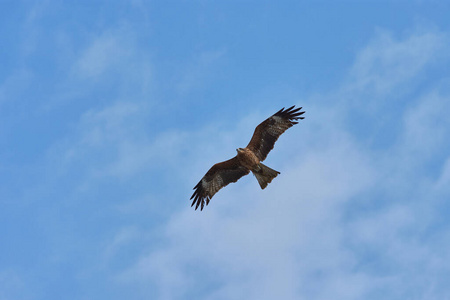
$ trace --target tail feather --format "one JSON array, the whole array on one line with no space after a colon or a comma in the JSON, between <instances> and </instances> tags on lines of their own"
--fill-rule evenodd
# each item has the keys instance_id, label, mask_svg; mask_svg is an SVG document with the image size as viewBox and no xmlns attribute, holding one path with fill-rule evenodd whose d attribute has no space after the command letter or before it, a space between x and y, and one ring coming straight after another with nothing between
<instances>
[{"instance_id":1,"label":"tail feather","mask_svg":"<svg viewBox=\"0 0 450 300\"><path fill-rule=\"evenodd\" d=\"M258 182L262 189L264 189L280 172L279 172L268 167L261 163L259 164L260 168L258 171L252 171L252 172L255 176Z\"/></svg>"}]
</instances>

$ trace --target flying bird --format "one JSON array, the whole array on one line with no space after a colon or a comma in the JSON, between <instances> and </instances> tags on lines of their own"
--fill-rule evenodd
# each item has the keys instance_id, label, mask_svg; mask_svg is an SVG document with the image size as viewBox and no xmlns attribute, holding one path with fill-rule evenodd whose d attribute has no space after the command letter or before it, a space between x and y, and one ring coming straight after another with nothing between
<instances>
[{"instance_id":1,"label":"flying bird","mask_svg":"<svg viewBox=\"0 0 450 300\"><path fill-rule=\"evenodd\" d=\"M300 116L306 112L300 111L302 107L294 109L295 105L285 110L283 108L257 126L251 139L246 148L240 148L236 149L237 155L231 159L213 165L194 188L194 192L190 199L193 200L191 207L195 204L195 211L200 206L202 211L205 205L208 205L212 197L222 188L246 175L251 171L255 176L261 188L264 189L280 172L272 169L261 163L265 160L268 154L273 148L275 143L281 134L294 125L298 123L296 120L305 118Z\"/></svg>"}]
</instances>

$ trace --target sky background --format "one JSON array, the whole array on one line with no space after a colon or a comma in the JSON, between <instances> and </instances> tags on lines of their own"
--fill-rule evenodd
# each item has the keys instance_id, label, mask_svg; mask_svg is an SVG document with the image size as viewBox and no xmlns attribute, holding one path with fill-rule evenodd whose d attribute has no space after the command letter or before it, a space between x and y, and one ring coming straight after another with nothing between
<instances>
[{"instance_id":1,"label":"sky background","mask_svg":"<svg viewBox=\"0 0 450 300\"><path fill-rule=\"evenodd\" d=\"M450 299L450 117L450 1L92 1L1 1L0 13L0 300L99 299L299 299L318 300L341 299ZM306 119L283 134L264 163L282 173L263 192L251 174L221 190L202 212L191 209L189 200L194 186L213 164L233 157L237 148L246 146L256 126L279 109L293 105L304 106Z\"/></svg>"}]
</instances>

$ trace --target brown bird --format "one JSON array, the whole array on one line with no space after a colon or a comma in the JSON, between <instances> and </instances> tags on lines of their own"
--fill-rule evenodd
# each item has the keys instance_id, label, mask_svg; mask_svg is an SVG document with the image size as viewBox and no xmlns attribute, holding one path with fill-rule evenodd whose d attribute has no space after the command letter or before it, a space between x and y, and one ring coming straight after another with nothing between
<instances>
[{"instance_id":1,"label":"brown bird","mask_svg":"<svg viewBox=\"0 0 450 300\"><path fill-rule=\"evenodd\" d=\"M192 206L196 203L195 210L199 207L203 210L204 206L209 204L211 198L222 188L231 183L236 181L251 171L255 176L263 190L280 172L274 170L261 163L272 149L279 136L289 128L298 123L296 120L305 118L301 116L305 111L299 112L303 107L294 109L295 105L285 110L283 108L257 126L251 140L246 148L240 148L236 149L237 155L232 159L213 165L201 180L194 188L194 192L190 199L193 199Z\"/></svg>"}]
</instances>

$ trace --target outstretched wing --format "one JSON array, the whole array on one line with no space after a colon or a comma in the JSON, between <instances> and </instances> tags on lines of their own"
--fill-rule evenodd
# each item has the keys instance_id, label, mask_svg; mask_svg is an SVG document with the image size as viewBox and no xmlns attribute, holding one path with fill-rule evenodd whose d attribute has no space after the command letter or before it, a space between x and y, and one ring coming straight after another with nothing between
<instances>
[{"instance_id":1,"label":"outstretched wing","mask_svg":"<svg viewBox=\"0 0 450 300\"><path fill-rule=\"evenodd\" d=\"M248 174L249 170L241 165L236 157L232 158L232 159L216 164L211 168L194 188L194 192L190 199L193 199L192 206L196 203L195 209L197 209L201 203L201 211L205 205L205 199L208 206L210 200L220 189L224 187L230 183L235 182L243 176Z\"/></svg>"},{"instance_id":2,"label":"outstretched wing","mask_svg":"<svg viewBox=\"0 0 450 300\"><path fill-rule=\"evenodd\" d=\"M306 112L299 112L302 108L302 107L294 109L295 105L285 110L284 108L283 108L257 126L251 140L247 146L247 148L254 152L261 162L266 158L268 154L273 148L275 143L281 134L285 132L289 128L298 123L296 120L305 118L300 116Z\"/></svg>"}]
</instances>

